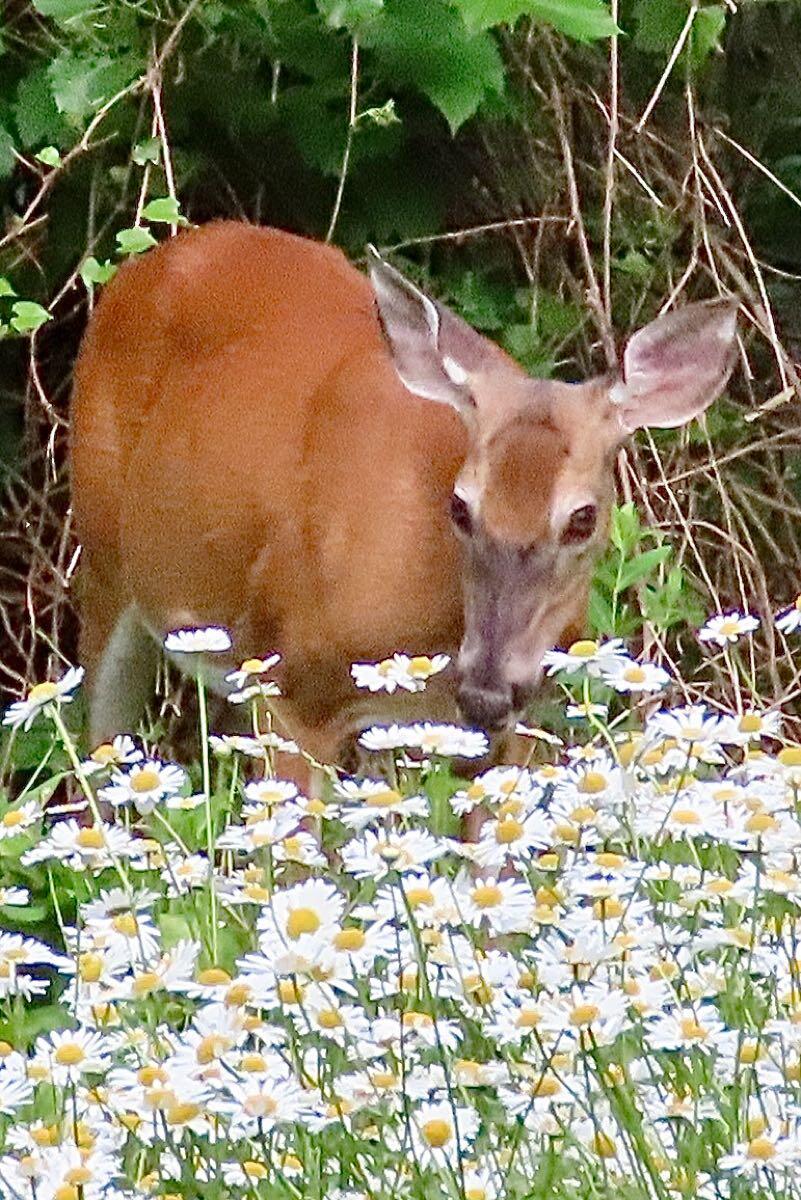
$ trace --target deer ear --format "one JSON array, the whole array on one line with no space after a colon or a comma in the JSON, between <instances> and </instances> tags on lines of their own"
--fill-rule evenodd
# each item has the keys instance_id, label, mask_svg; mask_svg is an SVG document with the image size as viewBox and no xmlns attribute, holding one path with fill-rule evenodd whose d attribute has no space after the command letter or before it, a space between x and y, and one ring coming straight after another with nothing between
<instances>
[{"instance_id":1,"label":"deer ear","mask_svg":"<svg viewBox=\"0 0 801 1200\"><path fill-rule=\"evenodd\" d=\"M367 250L370 275L376 296L380 321L399 377L409 390L420 397L450 404L464 416L475 407L470 386L470 376L491 355L490 344L445 306L434 301L380 257L373 246Z\"/></svg>"},{"instance_id":2,"label":"deer ear","mask_svg":"<svg viewBox=\"0 0 801 1200\"><path fill-rule=\"evenodd\" d=\"M658 318L632 336L624 352L623 377L610 389L610 401L617 409L622 426L627 432L643 426L674 427L688 422L705 410L723 390L734 363L737 303L728 300L692 304Z\"/></svg>"}]
</instances>

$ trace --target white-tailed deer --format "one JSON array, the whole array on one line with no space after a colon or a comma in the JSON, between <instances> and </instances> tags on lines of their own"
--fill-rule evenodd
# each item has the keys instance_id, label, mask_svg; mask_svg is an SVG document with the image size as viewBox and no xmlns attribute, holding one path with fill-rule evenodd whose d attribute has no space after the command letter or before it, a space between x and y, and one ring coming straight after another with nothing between
<instances>
[{"instance_id":1,"label":"white-tailed deer","mask_svg":"<svg viewBox=\"0 0 801 1200\"><path fill-rule=\"evenodd\" d=\"M72 451L74 513L82 545L82 657L87 669L93 741L135 727L153 687L159 645L167 631L187 625L223 625L234 638L227 671L246 657L278 650L285 726L321 761L335 761L345 740L367 722L396 717L396 699L358 693L349 674L352 662L384 659L395 651L452 653L456 664L402 716L461 717L492 732L507 727L538 685L542 653L583 626L592 563L606 536L616 449L639 426L677 426L700 414L722 390L733 362L736 305L726 301L690 305L659 318L629 339L620 373L577 384L531 379L506 354L371 253L371 283L334 248L274 230L222 222L184 233L120 269L92 317L76 370Z\"/></svg>"}]
</instances>

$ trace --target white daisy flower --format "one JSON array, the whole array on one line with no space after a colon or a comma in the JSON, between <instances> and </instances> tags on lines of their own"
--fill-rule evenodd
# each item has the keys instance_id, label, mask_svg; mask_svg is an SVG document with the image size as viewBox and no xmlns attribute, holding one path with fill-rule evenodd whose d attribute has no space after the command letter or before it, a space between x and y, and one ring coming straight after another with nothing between
<instances>
[{"instance_id":1,"label":"white daisy flower","mask_svg":"<svg viewBox=\"0 0 801 1200\"><path fill-rule=\"evenodd\" d=\"M351 668L351 673L357 687L364 688L372 692L384 691L391 695L397 688L412 692L420 692L424 689L428 680L445 669L450 661L450 657L442 654L432 656L411 656L396 652L392 657L377 663L354 663Z\"/></svg>"},{"instance_id":2,"label":"white daisy flower","mask_svg":"<svg viewBox=\"0 0 801 1200\"><path fill-rule=\"evenodd\" d=\"M785 608L775 615L774 622L777 628L784 633L792 633L797 631L801 626L801 594L795 598L791 605Z\"/></svg>"},{"instance_id":3,"label":"white daisy flower","mask_svg":"<svg viewBox=\"0 0 801 1200\"><path fill-rule=\"evenodd\" d=\"M26 865L53 860L63 861L73 870L101 870L113 865L113 858L131 857L139 852L139 843L125 830L117 825L81 826L74 818L57 822L50 831L49 835L22 856L21 863Z\"/></svg>"},{"instance_id":4,"label":"white daisy flower","mask_svg":"<svg viewBox=\"0 0 801 1200\"><path fill-rule=\"evenodd\" d=\"M169 652L186 654L213 653L225 652L231 648L232 642L230 635L226 629L214 626L196 628L184 628L169 632L164 639L164 648Z\"/></svg>"},{"instance_id":5,"label":"white daisy flower","mask_svg":"<svg viewBox=\"0 0 801 1200\"><path fill-rule=\"evenodd\" d=\"M136 746L132 738L127 735L118 735L109 743L103 743L97 746L81 764L84 774L88 776L95 774L108 768L124 766L141 761L143 754Z\"/></svg>"},{"instance_id":6,"label":"white daisy flower","mask_svg":"<svg viewBox=\"0 0 801 1200\"><path fill-rule=\"evenodd\" d=\"M465 1156L479 1129L480 1121L478 1114L473 1108L455 1107L449 1101L422 1104L413 1115L412 1134L417 1155L422 1162L440 1166L446 1162L454 1164L460 1156Z\"/></svg>"},{"instance_id":7,"label":"white daisy flower","mask_svg":"<svg viewBox=\"0 0 801 1200\"><path fill-rule=\"evenodd\" d=\"M557 649L549 650L543 655L542 664L547 670L549 677L562 672L571 675L584 671L591 677L600 677L603 669L611 665L614 659L622 656L626 657L622 639L618 638L602 643L588 639L577 641L570 646L566 652Z\"/></svg>"},{"instance_id":8,"label":"white daisy flower","mask_svg":"<svg viewBox=\"0 0 801 1200\"><path fill-rule=\"evenodd\" d=\"M698 639L703 642L710 642L720 647L736 643L743 636L756 630L759 626L759 620L747 613L741 613L737 610L732 610L728 613L713 615L698 632Z\"/></svg>"},{"instance_id":9,"label":"white daisy flower","mask_svg":"<svg viewBox=\"0 0 801 1200\"><path fill-rule=\"evenodd\" d=\"M429 834L415 830L404 833L383 829L376 833L370 830L365 831L360 841L354 840L343 846L341 852L343 869L357 878L381 878L390 871L406 872L422 866L441 856L447 848L443 842Z\"/></svg>"},{"instance_id":10,"label":"white daisy flower","mask_svg":"<svg viewBox=\"0 0 801 1200\"><path fill-rule=\"evenodd\" d=\"M632 693L653 692L661 690L669 684L671 678L666 671L652 663L640 662L622 656L607 662L602 668L601 675L603 682L622 693Z\"/></svg>"},{"instance_id":11,"label":"white daisy flower","mask_svg":"<svg viewBox=\"0 0 801 1200\"><path fill-rule=\"evenodd\" d=\"M226 682L231 684L236 689L244 688L248 680L255 676L266 674L280 661L280 655L274 653L266 658L250 658L244 661L238 669L225 675Z\"/></svg>"},{"instance_id":12,"label":"white daisy flower","mask_svg":"<svg viewBox=\"0 0 801 1200\"><path fill-rule=\"evenodd\" d=\"M99 798L117 808L131 803L141 815L146 815L153 811L157 803L178 792L185 782L185 772L179 767L153 758L134 764L127 774L115 770L108 785L99 790Z\"/></svg>"},{"instance_id":13,"label":"white daisy flower","mask_svg":"<svg viewBox=\"0 0 801 1200\"><path fill-rule=\"evenodd\" d=\"M80 684L84 676L84 670L80 667L71 667L58 682L47 681L34 685L28 692L25 699L11 704L3 717L2 724L15 729L21 728L25 730L29 729L37 715L51 704L64 704L72 701L74 692Z\"/></svg>"},{"instance_id":14,"label":"white daisy flower","mask_svg":"<svg viewBox=\"0 0 801 1200\"><path fill-rule=\"evenodd\" d=\"M40 821L42 816L42 807L37 801L29 801L7 809L0 818L0 840L16 836L24 832Z\"/></svg>"}]
</instances>

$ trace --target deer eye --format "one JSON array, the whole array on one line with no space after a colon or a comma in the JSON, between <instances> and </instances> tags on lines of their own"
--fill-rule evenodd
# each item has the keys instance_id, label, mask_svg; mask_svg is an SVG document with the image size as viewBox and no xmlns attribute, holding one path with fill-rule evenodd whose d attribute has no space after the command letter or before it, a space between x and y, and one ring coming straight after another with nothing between
<instances>
[{"instance_id":1,"label":"deer eye","mask_svg":"<svg viewBox=\"0 0 801 1200\"><path fill-rule=\"evenodd\" d=\"M586 505L573 512L561 536L561 543L565 545L578 544L587 540L591 537L595 530L597 522L598 511L596 505Z\"/></svg>"},{"instance_id":2,"label":"deer eye","mask_svg":"<svg viewBox=\"0 0 801 1200\"><path fill-rule=\"evenodd\" d=\"M467 502L457 492L451 494L450 509L451 519L455 527L468 536L471 534L473 525L472 518Z\"/></svg>"}]
</instances>

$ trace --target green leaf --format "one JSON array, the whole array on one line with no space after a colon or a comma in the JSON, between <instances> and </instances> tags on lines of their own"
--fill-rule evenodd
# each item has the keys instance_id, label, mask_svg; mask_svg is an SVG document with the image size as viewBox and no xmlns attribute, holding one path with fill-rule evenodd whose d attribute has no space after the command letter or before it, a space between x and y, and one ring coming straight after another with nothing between
<instances>
[{"instance_id":1,"label":"green leaf","mask_svg":"<svg viewBox=\"0 0 801 1200\"><path fill-rule=\"evenodd\" d=\"M79 273L84 284L89 288L94 285L107 283L117 271L117 265L107 260L102 264L93 256L89 256L81 265Z\"/></svg>"},{"instance_id":2,"label":"green leaf","mask_svg":"<svg viewBox=\"0 0 801 1200\"><path fill-rule=\"evenodd\" d=\"M640 538L641 528L638 510L632 502L613 507L610 537L613 545L625 556L635 549Z\"/></svg>"},{"instance_id":3,"label":"green leaf","mask_svg":"<svg viewBox=\"0 0 801 1200\"><path fill-rule=\"evenodd\" d=\"M118 253L129 254L139 254L158 244L149 230L143 227L131 227L117 232L116 239Z\"/></svg>"},{"instance_id":4,"label":"green leaf","mask_svg":"<svg viewBox=\"0 0 801 1200\"><path fill-rule=\"evenodd\" d=\"M0 178L6 178L10 176L16 164L16 160L14 152L14 140L4 126L0 125Z\"/></svg>"},{"instance_id":5,"label":"green leaf","mask_svg":"<svg viewBox=\"0 0 801 1200\"><path fill-rule=\"evenodd\" d=\"M133 161L138 165L143 166L147 163L157 164L160 160L161 148L161 144L158 138L153 137L138 143L133 147L132 154Z\"/></svg>"},{"instance_id":6,"label":"green leaf","mask_svg":"<svg viewBox=\"0 0 801 1200\"><path fill-rule=\"evenodd\" d=\"M174 197L165 197L152 200L142 209L142 216L149 221L184 225L189 224L181 214L178 200Z\"/></svg>"},{"instance_id":7,"label":"green leaf","mask_svg":"<svg viewBox=\"0 0 801 1200\"><path fill-rule=\"evenodd\" d=\"M468 30L459 12L443 0L388 0L385 10L371 24L364 34L364 43L375 51L380 68L390 80L412 85L428 97L443 115L454 133L474 114L484 99L502 94L504 83L504 67L497 45L488 33Z\"/></svg>"},{"instance_id":8,"label":"green leaf","mask_svg":"<svg viewBox=\"0 0 801 1200\"><path fill-rule=\"evenodd\" d=\"M12 307L11 327L17 332L23 334L35 331L48 321L52 320L52 316L46 309L36 302L21 300L15 302Z\"/></svg>"},{"instance_id":9,"label":"green leaf","mask_svg":"<svg viewBox=\"0 0 801 1200\"><path fill-rule=\"evenodd\" d=\"M0 297L11 296L15 296L16 292L9 280L4 276L0 276Z\"/></svg>"},{"instance_id":10,"label":"green leaf","mask_svg":"<svg viewBox=\"0 0 801 1200\"><path fill-rule=\"evenodd\" d=\"M669 545L663 545L644 552L625 564L620 572L619 587L622 591L647 577L662 563L670 557L672 550Z\"/></svg>"},{"instance_id":11,"label":"green leaf","mask_svg":"<svg viewBox=\"0 0 801 1200\"><path fill-rule=\"evenodd\" d=\"M513 25L523 14L550 25L575 40L590 41L610 36L619 31L606 4L601 0L457 0L469 29L486 29L499 24Z\"/></svg>"},{"instance_id":12,"label":"green leaf","mask_svg":"<svg viewBox=\"0 0 801 1200\"><path fill-rule=\"evenodd\" d=\"M701 65L720 44L720 39L725 29L727 17L727 9L722 5L715 5L701 8L697 11L692 30L691 50L692 58L696 65Z\"/></svg>"},{"instance_id":13,"label":"green leaf","mask_svg":"<svg viewBox=\"0 0 801 1200\"><path fill-rule=\"evenodd\" d=\"M53 18L56 22L63 23L87 14L98 7L97 0L33 0L33 6L41 15Z\"/></svg>"},{"instance_id":14,"label":"green leaf","mask_svg":"<svg viewBox=\"0 0 801 1200\"><path fill-rule=\"evenodd\" d=\"M61 155L58 149L53 145L46 146L35 155L35 158L46 166L55 167L61 165Z\"/></svg>"},{"instance_id":15,"label":"green leaf","mask_svg":"<svg viewBox=\"0 0 801 1200\"><path fill-rule=\"evenodd\" d=\"M383 6L383 0L317 0L316 6L330 28L335 29L345 28L352 33L357 32L363 28L366 23L373 19Z\"/></svg>"},{"instance_id":16,"label":"green leaf","mask_svg":"<svg viewBox=\"0 0 801 1200\"><path fill-rule=\"evenodd\" d=\"M20 81L13 107L16 126L22 146L26 149L45 143L57 143L66 144L66 139L69 135L69 127L57 108L53 95L48 67L41 67L31 72Z\"/></svg>"}]
</instances>

